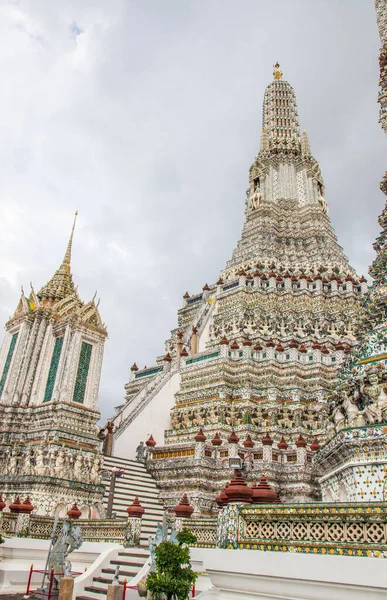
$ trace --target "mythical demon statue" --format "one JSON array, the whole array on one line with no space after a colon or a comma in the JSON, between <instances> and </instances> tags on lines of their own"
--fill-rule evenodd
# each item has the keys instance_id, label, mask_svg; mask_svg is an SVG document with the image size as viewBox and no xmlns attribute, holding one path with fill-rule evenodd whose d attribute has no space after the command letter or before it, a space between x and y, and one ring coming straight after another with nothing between
<instances>
[{"instance_id":1,"label":"mythical demon statue","mask_svg":"<svg viewBox=\"0 0 387 600\"><path fill-rule=\"evenodd\" d=\"M351 373L346 376L345 379L332 394L331 399L331 418L337 430L348 426L354 427L384 422L387 422L387 373L382 363L377 366L371 365L360 371L353 369Z\"/></svg>"}]
</instances>

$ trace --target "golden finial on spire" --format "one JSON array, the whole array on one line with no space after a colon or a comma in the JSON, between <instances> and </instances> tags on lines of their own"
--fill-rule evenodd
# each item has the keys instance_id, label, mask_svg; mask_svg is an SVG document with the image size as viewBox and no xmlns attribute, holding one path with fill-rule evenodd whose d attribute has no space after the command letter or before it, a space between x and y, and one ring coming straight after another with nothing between
<instances>
[{"instance_id":1,"label":"golden finial on spire","mask_svg":"<svg viewBox=\"0 0 387 600\"><path fill-rule=\"evenodd\" d=\"M283 75L283 72L279 69L280 65L279 65L278 61L277 61L274 66L274 72L273 70L274 79L277 80L281 80Z\"/></svg>"}]
</instances>

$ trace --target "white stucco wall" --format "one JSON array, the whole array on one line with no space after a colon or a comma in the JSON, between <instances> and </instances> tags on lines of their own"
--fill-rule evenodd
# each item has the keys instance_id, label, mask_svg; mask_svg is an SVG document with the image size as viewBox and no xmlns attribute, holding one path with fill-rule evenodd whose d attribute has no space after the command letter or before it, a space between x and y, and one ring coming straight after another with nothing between
<instances>
[{"instance_id":1,"label":"white stucco wall","mask_svg":"<svg viewBox=\"0 0 387 600\"><path fill-rule=\"evenodd\" d=\"M306 600L381 600L387 597L387 572L382 558L372 558L319 555L251 550L233 550L192 548L190 557L197 562L201 561L214 587L208 592L202 592L201 600L252 600L256 598L262 600L287 600L291 599Z\"/></svg>"},{"instance_id":2,"label":"white stucco wall","mask_svg":"<svg viewBox=\"0 0 387 600\"><path fill-rule=\"evenodd\" d=\"M158 445L164 444L164 431L170 427L170 411L175 403L174 397L180 386L181 377L179 373L175 373L164 385L150 402L119 437L115 440L113 451L114 456L131 459L135 458L135 452L140 441L145 441L151 433Z\"/></svg>"}]
</instances>

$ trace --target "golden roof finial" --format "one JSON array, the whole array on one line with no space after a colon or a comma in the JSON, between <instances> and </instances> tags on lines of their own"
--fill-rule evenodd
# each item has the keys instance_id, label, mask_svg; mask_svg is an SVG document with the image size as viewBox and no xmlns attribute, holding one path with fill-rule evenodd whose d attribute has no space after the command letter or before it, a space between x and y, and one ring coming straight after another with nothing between
<instances>
[{"instance_id":1,"label":"golden roof finial","mask_svg":"<svg viewBox=\"0 0 387 600\"><path fill-rule=\"evenodd\" d=\"M277 61L274 66L274 72L273 70L274 79L277 80L281 80L283 75L283 72L279 69L280 65L279 65L278 61Z\"/></svg>"}]
</instances>

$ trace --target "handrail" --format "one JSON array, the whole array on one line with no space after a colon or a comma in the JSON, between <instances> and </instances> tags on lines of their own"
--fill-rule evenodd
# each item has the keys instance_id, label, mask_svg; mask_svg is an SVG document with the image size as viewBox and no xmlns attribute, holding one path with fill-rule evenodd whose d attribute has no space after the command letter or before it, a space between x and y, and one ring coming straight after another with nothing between
<instances>
[{"instance_id":1,"label":"handrail","mask_svg":"<svg viewBox=\"0 0 387 600\"><path fill-rule=\"evenodd\" d=\"M133 403L131 403L131 410L128 415L116 428L116 429L113 435L115 440L122 431L128 427L128 426L151 401L161 388L168 382L170 378L178 372L177 363L169 370L162 372L162 376L159 381L160 382L151 389L147 389L148 385L140 390L133 400L136 401L136 405L133 409ZM113 424L120 415L127 409L130 407L126 403L119 412L114 417L112 420Z\"/></svg>"},{"instance_id":2,"label":"handrail","mask_svg":"<svg viewBox=\"0 0 387 600\"><path fill-rule=\"evenodd\" d=\"M166 371L162 371L148 382L130 401L124 404L111 421L116 424L120 416L122 417L124 412L129 411L129 414L117 425L112 438L116 440L119 436L133 421L151 401L160 390L178 371L178 361L174 358L170 369ZM193 323L202 332L207 323L213 308L214 304L209 304L206 298L195 316ZM188 345L192 335L192 331L188 331L187 337L184 340L185 345Z\"/></svg>"}]
</instances>

